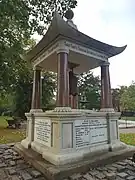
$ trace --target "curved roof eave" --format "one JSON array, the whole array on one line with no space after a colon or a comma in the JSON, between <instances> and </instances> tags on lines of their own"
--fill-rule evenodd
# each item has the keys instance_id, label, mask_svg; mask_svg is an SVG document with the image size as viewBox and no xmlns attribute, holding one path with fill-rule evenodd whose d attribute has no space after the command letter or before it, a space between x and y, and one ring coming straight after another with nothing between
<instances>
[{"instance_id":1,"label":"curved roof eave","mask_svg":"<svg viewBox=\"0 0 135 180\"><path fill-rule=\"evenodd\" d=\"M93 39L97 44L99 43L105 46L107 46L107 49L102 50L94 48L95 47L91 46L87 43L83 43L84 46L91 49L99 52L104 54L108 56L108 58L115 56L121 53L126 49L127 45L120 47L110 45L99 41L95 39ZM72 38L72 41L77 43L81 45L82 43L82 42L78 40L78 42L76 39ZM66 38L67 40L71 40L71 38L62 34L60 34L60 36Z\"/></svg>"},{"instance_id":2,"label":"curved roof eave","mask_svg":"<svg viewBox=\"0 0 135 180\"><path fill-rule=\"evenodd\" d=\"M116 47L99 41L88 36L83 33L72 27L68 24L64 20L58 13L55 13L52 21L46 33L39 43L29 52L27 54L25 57L27 60L31 60L36 56L45 48L49 46L52 42L56 40L58 36L62 36L72 40L79 43L80 44L85 46L96 51L103 53L108 56L108 58L112 57L121 53L126 49L127 45L122 47Z\"/></svg>"},{"instance_id":3,"label":"curved roof eave","mask_svg":"<svg viewBox=\"0 0 135 180\"><path fill-rule=\"evenodd\" d=\"M127 45L124 46L120 47L118 47L112 46L108 52L107 50L107 54L109 58L117 55L121 53L126 49Z\"/></svg>"}]
</instances>

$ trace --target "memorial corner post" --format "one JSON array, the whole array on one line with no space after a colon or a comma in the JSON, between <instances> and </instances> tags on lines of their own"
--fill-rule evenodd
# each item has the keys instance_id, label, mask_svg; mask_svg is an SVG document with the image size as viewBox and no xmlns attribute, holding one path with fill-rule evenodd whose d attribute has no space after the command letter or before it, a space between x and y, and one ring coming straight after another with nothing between
<instances>
[{"instance_id":1,"label":"memorial corner post","mask_svg":"<svg viewBox=\"0 0 135 180\"><path fill-rule=\"evenodd\" d=\"M37 66L35 68L34 66L33 72L34 70L33 75L33 86L32 97L31 108L30 113L27 113L25 114L27 118L27 126L26 135L26 139L22 140L21 144L27 149L31 147L31 144L34 140L34 134L35 118L34 113L38 112L42 112L41 105L41 68Z\"/></svg>"},{"instance_id":2,"label":"memorial corner post","mask_svg":"<svg viewBox=\"0 0 135 180\"><path fill-rule=\"evenodd\" d=\"M66 50L60 50L58 51L57 52L57 107L69 107L69 77L68 60L68 53L70 53Z\"/></svg>"},{"instance_id":3,"label":"memorial corner post","mask_svg":"<svg viewBox=\"0 0 135 180\"><path fill-rule=\"evenodd\" d=\"M114 111L112 103L112 98L111 89L110 76L109 67L110 63L109 62L105 62L101 64L101 111L107 111L105 110L109 111L108 110Z\"/></svg>"},{"instance_id":4,"label":"memorial corner post","mask_svg":"<svg viewBox=\"0 0 135 180\"><path fill-rule=\"evenodd\" d=\"M35 118L33 113L38 112L42 112L41 105L41 94L42 96L41 89L41 82L42 84L41 77L41 69L42 71L41 67L37 66L33 68L34 73L33 74L33 87L32 98L31 109L30 111L31 115L28 127L29 127L29 130L27 130L31 132L28 132L32 135L30 135L31 137L31 141L35 140L34 139L34 130Z\"/></svg>"},{"instance_id":5,"label":"memorial corner post","mask_svg":"<svg viewBox=\"0 0 135 180\"><path fill-rule=\"evenodd\" d=\"M31 110L40 110L41 108L41 93L42 95L41 90L41 67L37 67L39 66L35 67L34 66L33 72L34 70L33 81L33 86L32 97Z\"/></svg>"},{"instance_id":6,"label":"memorial corner post","mask_svg":"<svg viewBox=\"0 0 135 180\"><path fill-rule=\"evenodd\" d=\"M118 120L119 114L115 112L113 107L112 100L111 85L110 80L110 76L109 67L110 63L108 62L103 62L105 63L101 64L101 107L100 111L105 113L106 115L107 125L107 129L108 145L108 150L111 151L113 150L112 144L114 140L120 139L119 138L119 133ZM118 132L117 133L117 139L114 138L114 131ZM115 122L114 119L114 118L111 117L115 117Z\"/></svg>"}]
</instances>

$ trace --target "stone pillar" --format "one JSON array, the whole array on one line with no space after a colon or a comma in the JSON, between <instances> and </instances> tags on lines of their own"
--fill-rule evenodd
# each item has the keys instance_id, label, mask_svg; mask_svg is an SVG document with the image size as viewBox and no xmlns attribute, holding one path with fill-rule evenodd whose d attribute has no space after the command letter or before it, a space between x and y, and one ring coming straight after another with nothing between
<instances>
[{"instance_id":1,"label":"stone pillar","mask_svg":"<svg viewBox=\"0 0 135 180\"><path fill-rule=\"evenodd\" d=\"M33 85L32 100L31 107L31 111L35 110L37 111L41 109L41 68L39 67L35 67L34 70Z\"/></svg>"},{"instance_id":2,"label":"stone pillar","mask_svg":"<svg viewBox=\"0 0 135 180\"><path fill-rule=\"evenodd\" d=\"M101 111L114 111L112 103L111 87L110 80L109 66L109 62L106 62L102 64L101 67Z\"/></svg>"},{"instance_id":3,"label":"stone pillar","mask_svg":"<svg viewBox=\"0 0 135 180\"><path fill-rule=\"evenodd\" d=\"M27 124L26 139L22 140L21 143L23 146L23 147L27 149L31 147L31 144L34 140L34 132L35 122L35 118L34 113L38 112L42 112L42 110L40 105L41 101L40 103L41 97L41 68L39 67L35 67L34 70L33 85L32 100L30 113L27 113L25 114L27 118Z\"/></svg>"},{"instance_id":4,"label":"stone pillar","mask_svg":"<svg viewBox=\"0 0 135 180\"><path fill-rule=\"evenodd\" d=\"M68 52L63 50L64 51L61 51L57 52L57 61L58 65L57 72L57 107L69 107L69 79L68 62Z\"/></svg>"}]
</instances>

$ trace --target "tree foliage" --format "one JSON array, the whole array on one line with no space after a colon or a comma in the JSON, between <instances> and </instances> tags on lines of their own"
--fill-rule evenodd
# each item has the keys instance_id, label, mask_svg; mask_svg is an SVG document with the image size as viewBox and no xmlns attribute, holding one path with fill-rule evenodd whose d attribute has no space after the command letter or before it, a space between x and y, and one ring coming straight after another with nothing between
<instances>
[{"instance_id":1,"label":"tree foliage","mask_svg":"<svg viewBox=\"0 0 135 180\"><path fill-rule=\"evenodd\" d=\"M30 101L31 95L30 95L32 87L32 73L30 64L24 60L19 57L24 54L35 45L35 41L32 40L30 36L37 32L39 35L43 35L45 33L46 29L52 18L53 14L56 10L63 16L68 8L74 8L77 4L77 0L0 0L0 75L1 73L0 80L0 93L1 97L5 96L4 100L1 98L1 102L5 101L6 103L6 98L8 94L12 95L14 102L14 109L17 110L17 113L21 114L28 110L30 106ZM46 83L44 80L43 87L44 88L43 95L44 95L43 99L44 105L48 103L50 97L51 99L52 97L55 84L50 77L52 77L52 74L45 73L44 76L47 80Z\"/></svg>"},{"instance_id":2,"label":"tree foliage","mask_svg":"<svg viewBox=\"0 0 135 180\"><path fill-rule=\"evenodd\" d=\"M29 74L23 75L25 74L20 75L19 78L14 85L14 101L13 114L17 116L24 117L25 112L29 112L29 111L31 107L32 93L33 81L32 74L31 72L31 76L26 76ZM54 93L56 85L55 80L55 74L47 72L44 72L42 75L42 87L41 104L42 108L48 108L49 104L50 104L53 97L54 97Z\"/></svg>"},{"instance_id":3,"label":"tree foliage","mask_svg":"<svg viewBox=\"0 0 135 180\"><path fill-rule=\"evenodd\" d=\"M123 93L122 93L120 101L122 110L132 110L130 111L135 110L135 83L134 82L128 87L124 87L123 89Z\"/></svg>"},{"instance_id":4,"label":"tree foliage","mask_svg":"<svg viewBox=\"0 0 135 180\"><path fill-rule=\"evenodd\" d=\"M113 89L112 90L112 101L113 107L116 111L120 112L120 103L121 93L120 88L115 88Z\"/></svg>"},{"instance_id":5,"label":"tree foliage","mask_svg":"<svg viewBox=\"0 0 135 180\"><path fill-rule=\"evenodd\" d=\"M73 8L77 5L77 1L75 0L0 0L0 55L0 74L1 72L0 81L0 87L1 89L9 87L12 84L16 77L14 73L21 70L17 68L23 65L24 61L20 60L20 54L24 54L24 48L29 45L29 40L32 34L36 32L41 35L43 35L46 27L52 18L52 13L56 10L61 14L63 15L68 8Z\"/></svg>"},{"instance_id":6,"label":"tree foliage","mask_svg":"<svg viewBox=\"0 0 135 180\"><path fill-rule=\"evenodd\" d=\"M79 78L78 84L79 90L80 104L80 108L93 109L93 108L98 109L100 108L100 94L101 90L100 83L100 78L98 76L94 76L92 72L90 71L87 73L83 73Z\"/></svg>"},{"instance_id":7,"label":"tree foliage","mask_svg":"<svg viewBox=\"0 0 135 180\"><path fill-rule=\"evenodd\" d=\"M54 73L49 72L45 72L43 73L42 84L42 106L44 109L48 109L52 107L49 106L55 106L55 100L52 98L54 98L54 94L56 91L56 74Z\"/></svg>"},{"instance_id":8,"label":"tree foliage","mask_svg":"<svg viewBox=\"0 0 135 180\"><path fill-rule=\"evenodd\" d=\"M112 91L112 99L113 107L116 111L120 112L122 110L121 107L122 109L121 104L122 99L121 99L123 94L127 88L127 86L119 86L119 88L113 88Z\"/></svg>"}]
</instances>

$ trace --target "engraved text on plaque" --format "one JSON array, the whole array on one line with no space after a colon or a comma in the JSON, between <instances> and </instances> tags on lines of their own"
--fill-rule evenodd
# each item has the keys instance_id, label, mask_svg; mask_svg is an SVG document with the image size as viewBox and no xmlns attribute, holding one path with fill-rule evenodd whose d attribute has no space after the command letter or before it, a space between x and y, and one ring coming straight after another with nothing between
<instances>
[{"instance_id":1,"label":"engraved text on plaque","mask_svg":"<svg viewBox=\"0 0 135 180\"><path fill-rule=\"evenodd\" d=\"M51 146L51 123L50 119L42 119L44 120L40 119L36 119L35 125L34 140L35 141L40 143L49 147Z\"/></svg>"},{"instance_id":2,"label":"engraved text on plaque","mask_svg":"<svg viewBox=\"0 0 135 180\"><path fill-rule=\"evenodd\" d=\"M107 124L106 119L98 119L90 120L92 119L88 119L84 120L76 120L75 123L75 132L76 142L76 146L77 148L82 147L89 146L87 145L93 144L105 142L107 141Z\"/></svg>"}]
</instances>

